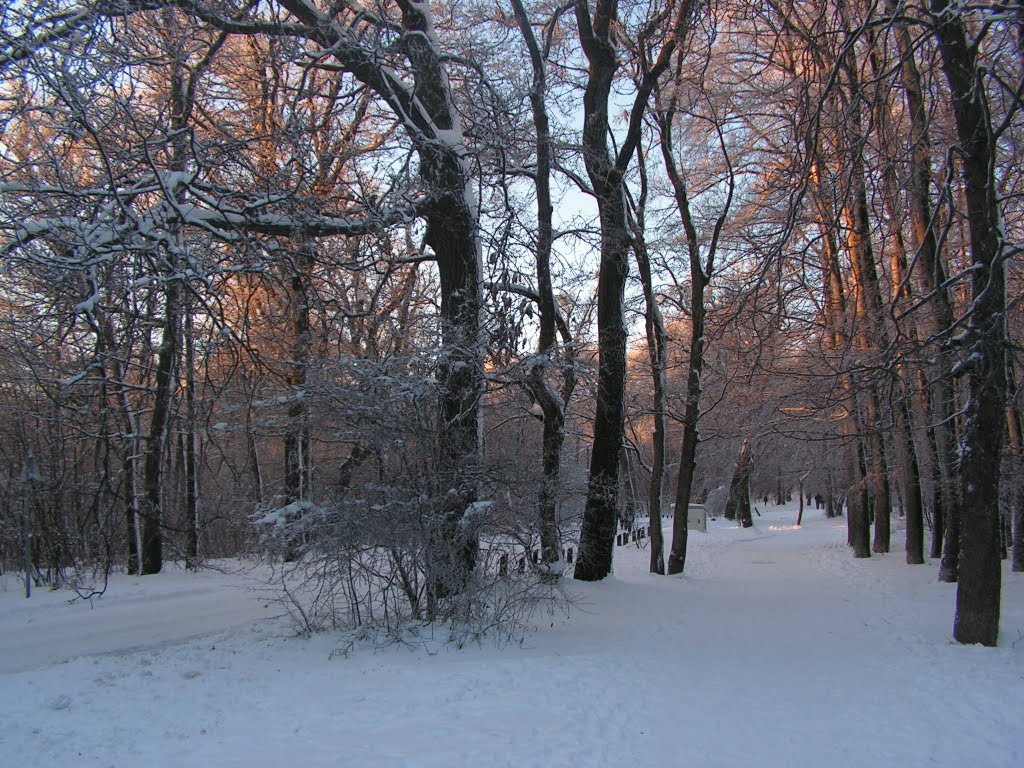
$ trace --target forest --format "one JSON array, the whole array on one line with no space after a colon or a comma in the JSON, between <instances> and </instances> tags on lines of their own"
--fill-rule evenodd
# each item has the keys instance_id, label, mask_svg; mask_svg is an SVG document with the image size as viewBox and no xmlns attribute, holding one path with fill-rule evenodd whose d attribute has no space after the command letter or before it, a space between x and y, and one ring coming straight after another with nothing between
<instances>
[{"instance_id":1,"label":"forest","mask_svg":"<svg viewBox=\"0 0 1024 768\"><path fill-rule=\"evenodd\" d=\"M25 586L101 591L109 573L155 574L171 559L195 568L222 558L265 557L303 629L428 622L513 623L568 578L599 582L611 572L616 540L639 520L670 520L671 537L649 524L651 573L684 574L692 505L750 523L752 509L795 499L846 520L851 558L897 551L957 586L952 635L961 643L997 644L1003 559L1024 572L1024 434L1020 410L1021 250L1024 239L1024 3L947 0L436 0L44 0L5 4L0 25L0 570L24 573Z\"/></svg>"}]
</instances>

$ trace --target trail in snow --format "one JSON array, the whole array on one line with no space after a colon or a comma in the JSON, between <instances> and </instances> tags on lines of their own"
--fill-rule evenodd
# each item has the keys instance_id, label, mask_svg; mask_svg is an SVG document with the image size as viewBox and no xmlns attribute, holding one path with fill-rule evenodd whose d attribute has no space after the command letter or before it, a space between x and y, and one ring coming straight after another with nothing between
<instances>
[{"instance_id":1,"label":"trail in snow","mask_svg":"<svg viewBox=\"0 0 1024 768\"><path fill-rule=\"evenodd\" d=\"M267 599L246 588L246 580L238 575L227 575L209 571L193 574L178 570L172 565L169 573L155 577L116 576L110 588L111 595L88 600L74 599L74 592L36 592L36 597L27 600L16 597L21 585L0 597L0 673L19 672L63 662L82 656L118 653L176 644L194 638L246 625L281 612L268 606ZM9 575L5 587L12 589Z\"/></svg>"},{"instance_id":2,"label":"trail in snow","mask_svg":"<svg viewBox=\"0 0 1024 768\"><path fill-rule=\"evenodd\" d=\"M236 605L249 599L226 579L180 574L112 586L105 625L114 637L132 623L133 607L151 607L182 632L215 624L193 621L222 594L223 632L180 642L180 635L142 637L150 648L112 655L119 642L107 643L98 657L67 648L44 667L0 676L0 765L193 766L275 768L282 765L409 768L500 766L695 766L699 768L904 765L1008 767L1024 764L1024 623L1024 577L1007 573L1000 649L965 648L950 642L954 586L935 581L936 565L905 567L902 552L855 562L845 546L845 523L810 512L802 529L794 528L795 509L770 507L747 531L716 520L705 535L692 533L686 576L667 578L646 573L647 549L617 548L614 576L599 584L570 583L579 606L569 617L555 616L518 647L453 649L437 644L331 657L337 637L287 638L281 624L257 621L237 626ZM8 603L14 595L0 593L0 637L18 630ZM69 645L83 637L66 611L61 635ZM26 669L24 645L8 645L15 669ZM55 605L40 608L34 622L65 610ZM151 606L135 601L152 591L161 595Z\"/></svg>"}]
</instances>

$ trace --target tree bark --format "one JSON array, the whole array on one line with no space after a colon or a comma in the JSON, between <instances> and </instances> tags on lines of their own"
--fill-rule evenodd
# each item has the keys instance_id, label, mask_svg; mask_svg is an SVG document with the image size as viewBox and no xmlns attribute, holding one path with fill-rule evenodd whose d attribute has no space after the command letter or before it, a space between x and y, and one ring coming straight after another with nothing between
<instances>
[{"instance_id":1,"label":"tree bark","mask_svg":"<svg viewBox=\"0 0 1024 768\"><path fill-rule=\"evenodd\" d=\"M933 458L937 472L931 557L942 557L939 580L953 582L957 579L959 505L956 474L957 450L954 393L950 376L954 365L947 332L953 325L954 313L946 286L947 276L934 225L930 198L932 181L932 148L922 79L917 63L914 44L906 22L898 19L896 23L896 39L900 56L900 71L910 127L911 156L908 192L912 238L917 250L922 292L932 297L932 310L924 335L936 337L936 351L931 366L930 396L928 407L931 417L930 434L934 442ZM896 0L887 0L888 11L895 15L898 8ZM944 538L951 546L943 547Z\"/></svg>"},{"instance_id":2,"label":"tree bark","mask_svg":"<svg viewBox=\"0 0 1024 768\"><path fill-rule=\"evenodd\" d=\"M601 230L600 262L597 287L598 367L596 407L587 496L582 525L579 555L574 574L578 580L600 580L610 574L617 513L618 475L623 438L624 398L627 335L623 302L628 269L627 256L630 245L621 175L616 172L608 144L610 96L618 61L612 30L617 21L617 3L598 0L592 21L588 2L578 0L575 5L578 32L589 67L584 99L583 156L597 204Z\"/></svg>"},{"instance_id":3,"label":"tree bark","mask_svg":"<svg viewBox=\"0 0 1024 768\"><path fill-rule=\"evenodd\" d=\"M658 103L657 122L663 161L686 238L690 277L690 336L679 465L673 522L672 541L668 564L668 574L676 574L684 572L688 540L688 508L690 503L699 441L698 423L700 415L701 379L704 364L706 319L705 293L714 272L718 246L722 230L731 207L735 185L731 162L719 135L727 169L727 196L706 247L706 257L702 259L701 246L692 214L687 186L675 158L673 143L673 127L677 111L676 95L674 91L665 104Z\"/></svg>"},{"instance_id":4,"label":"tree bark","mask_svg":"<svg viewBox=\"0 0 1024 768\"><path fill-rule=\"evenodd\" d=\"M1001 566L999 554L999 488L1001 455L1005 430L1006 377L1005 352L1005 268L995 173L996 149L984 86L984 71L977 66L977 48L969 44L961 8L943 0L931 0L944 75L949 86L960 152L970 240L971 284L972 304L965 333L967 392L960 457L962 525L954 636L958 642L997 645L1001 590Z\"/></svg>"},{"instance_id":5,"label":"tree bark","mask_svg":"<svg viewBox=\"0 0 1024 768\"><path fill-rule=\"evenodd\" d=\"M562 393L556 392L547 379L556 350L556 311L550 265L554 236L551 188L552 149L550 123L546 105L547 91L546 64L521 0L512 0L512 7L529 53L533 75L530 97L535 133L536 168L534 178L537 201L537 219L536 262L539 321L539 333L536 362L529 372L527 386L543 412L542 475L538 501L538 513L542 563L549 564L559 561L562 555L558 527L557 508L560 485L560 460L563 441L566 403L574 384L574 373L567 368L563 376ZM571 346L571 339L566 336L565 343Z\"/></svg>"},{"instance_id":6,"label":"tree bark","mask_svg":"<svg viewBox=\"0 0 1024 768\"><path fill-rule=\"evenodd\" d=\"M195 569L199 566L201 529L200 520L200 500L197 414L194 325L192 311L192 301L187 299L185 307L185 329L184 350L186 422L183 437L183 447L185 494L186 540L186 564L189 569Z\"/></svg>"},{"instance_id":7,"label":"tree bark","mask_svg":"<svg viewBox=\"0 0 1024 768\"><path fill-rule=\"evenodd\" d=\"M880 364L881 350L888 346L883 318L884 310L871 235L870 211L867 198L866 171L861 148L865 138L859 101L863 90L859 75L859 68L851 45L842 63L846 88L851 102L846 111L844 125L848 168L849 198L844 205L848 224L847 245L851 262L856 314L859 320L855 337L857 347L864 357L861 364L869 369ZM880 400L877 380L867 380L862 423L875 530L874 552L889 551L890 512L888 478L880 426Z\"/></svg>"},{"instance_id":8,"label":"tree bark","mask_svg":"<svg viewBox=\"0 0 1024 768\"><path fill-rule=\"evenodd\" d=\"M645 237L645 215L648 187L645 160L642 148L637 148L637 165L640 177L641 189L640 199L636 207L634 227L634 249L645 302L645 332L652 383L653 407L652 463L648 499L651 545L649 572L665 575L664 539L662 526L664 469L666 442L666 380L668 337L655 293L650 260Z\"/></svg>"},{"instance_id":9,"label":"tree bark","mask_svg":"<svg viewBox=\"0 0 1024 768\"><path fill-rule=\"evenodd\" d=\"M906 512L905 553L906 564L924 564L924 517L922 491L915 443L911 426L911 416L908 398L903 398L897 406L898 432L902 445L904 476L904 492Z\"/></svg>"},{"instance_id":10,"label":"tree bark","mask_svg":"<svg viewBox=\"0 0 1024 768\"><path fill-rule=\"evenodd\" d=\"M290 340L285 378L290 402L287 411L287 422L283 445L285 492L285 503L309 500L311 496L312 464L308 398L306 387L312 349L312 331L310 321L312 284L310 274L314 261L313 244L303 240L298 242L287 267L288 307L290 326Z\"/></svg>"},{"instance_id":11,"label":"tree bark","mask_svg":"<svg viewBox=\"0 0 1024 768\"><path fill-rule=\"evenodd\" d=\"M624 408L627 328L624 307L630 240L625 200L624 173L639 142L643 117L653 88L669 63L696 3L685 0L673 8L674 17L655 62L646 62L632 105L626 136L613 157L609 142L609 111L615 76L619 66L616 43L619 25L617 0L596 0L592 16L588 0L576 0L574 6L579 37L589 67L583 101L584 120L582 145L584 162L598 209L601 231L600 261L597 292L598 362L596 407L587 496L581 529L579 556L574 574L577 579L593 581L606 577L611 569L616 521L619 461L624 435Z\"/></svg>"},{"instance_id":12,"label":"tree bark","mask_svg":"<svg viewBox=\"0 0 1024 768\"><path fill-rule=\"evenodd\" d=\"M1011 571L1016 572L1024 572L1024 501L1023 494L1019 492L1015 495L1012 512L1013 520L1011 563Z\"/></svg>"},{"instance_id":13,"label":"tree bark","mask_svg":"<svg viewBox=\"0 0 1024 768\"><path fill-rule=\"evenodd\" d=\"M165 449L169 429L176 378L175 371L180 343L182 285L180 279L170 275L165 290L165 307L162 328L162 341L158 352L154 401L144 460L142 523L141 573L145 575L156 574L163 568L163 491L162 487Z\"/></svg>"},{"instance_id":14,"label":"tree bark","mask_svg":"<svg viewBox=\"0 0 1024 768\"><path fill-rule=\"evenodd\" d=\"M172 407L177 381L177 364L181 342L184 285L176 248L160 254L165 300L161 345L158 351L154 400L144 462L142 521L141 569L143 575L157 573L162 569L163 553L163 480L164 454L172 417ZM182 50L172 44L169 98L170 114L170 148L169 171L182 173L187 170L189 152L187 130L192 110L192 95L188 87ZM166 9L165 16L170 36L175 35L174 9ZM181 246L181 231L171 233L175 246ZM183 192L175 189L176 204L183 203Z\"/></svg>"},{"instance_id":15,"label":"tree bark","mask_svg":"<svg viewBox=\"0 0 1024 768\"><path fill-rule=\"evenodd\" d=\"M749 439L744 439L741 445L730 484L729 496L727 501L725 515L726 519L737 519L743 528L747 528L753 525L751 513L749 480Z\"/></svg>"},{"instance_id":16,"label":"tree bark","mask_svg":"<svg viewBox=\"0 0 1024 768\"><path fill-rule=\"evenodd\" d=\"M436 257L440 282L442 350L438 364L441 423L437 440L437 497L441 521L437 545L428 569L429 611L435 610L438 600L461 591L475 568L478 545L473 521L465 518L479 494L482 442L483 355L480 320L483 299L477 204L460 119L453 103L449 81L436 46L431 6L422 0L398 0L405 31L403 44L414 70L416 102L422 114L416 121L421 130L413 136L420 161L420 174L433 199L424 212L426 226L425 241Z\"/></svg>"}]
</instances>

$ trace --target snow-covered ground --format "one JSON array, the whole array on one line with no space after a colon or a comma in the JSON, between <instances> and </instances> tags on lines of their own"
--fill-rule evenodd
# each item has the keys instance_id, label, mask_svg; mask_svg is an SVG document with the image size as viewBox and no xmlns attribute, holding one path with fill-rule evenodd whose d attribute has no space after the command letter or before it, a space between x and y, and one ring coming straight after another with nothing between
<instances>
[{"instance_id":1,"label":"snow-covered ground","mask_svg":"<svg viewBox=\"0 0 1024 768\"><path fill-rule=\"evenodd\" d=\"M845 523L810 510L798 530L793 507L768 507L747 531L722 520L710 522L709 534L692 533L686 577L653 577L646 572L648 550L617 548L615 576L599 584L570 583L580 607L529 634L522 646L451 648L435 644L336 654L338 636L296 639L257 595L243 589L253 575L173 572L143 579L119 576L99 601L67 604L68 594L41 592L26 602L13 575L0 576L0 766L63 768L82 766L313 768L563 766L693 768L801 766L1024 766L1024 575L1005 572L1000 648L961 647L950 640L955 586L937 583L935 565L905 566L898 536L894 553L855 562L845 546Z\"/></svg>"}]
</instances>

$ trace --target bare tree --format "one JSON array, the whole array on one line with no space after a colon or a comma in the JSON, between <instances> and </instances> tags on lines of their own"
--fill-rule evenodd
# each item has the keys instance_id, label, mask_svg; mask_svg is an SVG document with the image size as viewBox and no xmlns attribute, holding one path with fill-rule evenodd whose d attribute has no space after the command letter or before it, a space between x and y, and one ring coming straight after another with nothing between
<instances>
[{"instance_id":1,"label":"bare tree","mask_svg":"<svg viewBox=\"0 0 1024 768\"><path fill-rule=\"evenodd\" d=\"M999 546L999 470L1005 431L1006 367L1004 359L1006 298L1004 273L1007 248L1002 229L994 174L998 126L993 126L977 47L969 41L962 9L944 0L932 0L930 5L957 131L970 236L970 275L972 303L962 339L968 354L960 370L967 377L968 389L960 454L962 529L954 636L959 642L995 645L998 639L1001 581Z\"/></svg>"},{"instance_id":2,"label":"bare tree","mask_svg":"<svg viewBox=\"0 0 1024 768\"><path fill-rule=\"evenodd\" d=\"M619 22L617 1L598 0L592 5L586 0L577 0L574 6L580 43L589 65L587 83L583 101L584 118L582 154L602 225L597 314L599 358L595 421L588 490L575 577L582 580L600 580L611 571L615 527L620 455L623 442L624 398L627 334L623 302L631 247L623 185L625 173L640 140L643 117L649 99L661 75L668 67L700 3L670 0L661 7L653 7L638 32L636 48L644 54L637 65L641 70L625 136L613 153L609 141L609 113L612 90L619 65L616 38Z\"/></svg>"}]
</instances>

